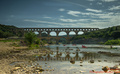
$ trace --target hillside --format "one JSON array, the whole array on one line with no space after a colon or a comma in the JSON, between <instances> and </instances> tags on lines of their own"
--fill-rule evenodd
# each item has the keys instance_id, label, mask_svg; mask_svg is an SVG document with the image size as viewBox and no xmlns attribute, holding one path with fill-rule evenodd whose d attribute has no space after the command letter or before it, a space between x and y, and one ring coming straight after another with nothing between
<instances>
[{"instance_id":1,"label":"hillside","mask_svg":"<svg viewBox=\"0 0 120 74\"><path fill-rule=\"evenodd\" d=\"M11 29L16 29L18 27L5 25L0 24L0 38L5 38L13 36L16 36L16 32L13 30ZM20 35L19 32L17 35L21 36Z\"/></svg>"},{"instance_id":2,"label":"hillside","mask_svg":"<svg viewBox=\"0 0 120 74\"><path fill-rule=\"evenodd\" d=\"M115 26L107 28L103 29L99 29L98 31L87 32L81 35L75 36L70 40L74 43L92 43L90 42L97 43L104 42L108 40L115 39L116 39L120 38L120 26Z\"/></svg>"}]
</instances>

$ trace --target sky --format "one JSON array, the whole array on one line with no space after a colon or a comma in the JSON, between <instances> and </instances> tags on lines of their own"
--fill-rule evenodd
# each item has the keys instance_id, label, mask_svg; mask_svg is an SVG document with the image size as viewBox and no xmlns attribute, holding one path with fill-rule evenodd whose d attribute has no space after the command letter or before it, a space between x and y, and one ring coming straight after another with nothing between
<instances>
[{"instance_id":1,"label":"sky","mask_svg":"<svg viewBox=\"0 0 120 74\"><path fill-rule=\"evenodd\" d=\"M120 25L120 0L0 0L0 24L11 25L13 25L20 28L50 28L54 27L59 28L96 28L105 28Z\"/></svg>"}]
</instances>

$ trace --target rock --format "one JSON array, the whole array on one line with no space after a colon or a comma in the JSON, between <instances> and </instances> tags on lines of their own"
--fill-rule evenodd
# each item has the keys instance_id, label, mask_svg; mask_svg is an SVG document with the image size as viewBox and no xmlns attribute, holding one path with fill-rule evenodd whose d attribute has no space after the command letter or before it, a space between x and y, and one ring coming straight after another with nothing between
<instances>
[{"instance_id":1,"label":"rock","mask_svg":"<svg viewBox=\"0 0 120 74\"><path fill-rule=\"evenodd\" d=\"M98 51L98 53L105 54L111 54L111 52L110 52Z\"/></svg>"},{"instance_id":2,"label":"rock","mask_svg":"<svg viewBox=\"0 0 120 74\"><path fill-rule=\"evenodd\" d=\"M92 72L95 72L95 70L92 70Z\"/></svg>"},{"instance_id":3,"label":"rock","mask_svg":"<svg viewBox=\"0 0 120 74\"><path fill-rule=\"evenodd\" d=\"M13 50L15 51L10 51L10 53L20 53L20 51L18 50Z\"/></svg>"},{"instance_id":4,"label":"rock","mask_svg":"<svg viewBox=\"0 0 120 74\"><path fill-rule=\"evenodd\" d=\"M79 65L82 66L84 65Z\"/></svg>"},{"instance_id":5,"label":"rock","mask_svg":"<svg viewBox=\"0 0 120 74\"><path fill-rule=\"evenodd\" d=\"M90 60L90 63L94 63L94 60Z\"/></svg>"},{"instance_id":6,"label":"rock","mask_svg":"<svg viewBox=\"0 0 120 74\"><path fill-rule=\"evenodd\" d=\"M85 71L80 71L80 73L87 72Z\"/></svg>"},{"instance_id":7,"label":"rock","mask_svg":"<svg viewBox=\"0 0 120 74\"><path fill-rule=\"evenodd\" d=\"M22 68L20 67L16 67L11 70L13 71L15 71Z\"/></svg>"},{"instance_id":8,"label":"rock","mask_svg":"<svg viewBox=\"0 0 120 74\"><path fill-rule=\"evenodd\" d=\"M16 64L15 67L22 67L20 64Z\"/></svg>"},{"instance_id":9,"label":"rock","mask_svg":"<svg viewBox=\"0 0 120 74\"><path fill-rule=\"evenodd\" d=\"M80 51L78 48L76 51Z\"/></svg>"},{"instance_id":10,"label":"rock","mask_svg":"<svg viewBox=\"0 0 120 74\"><path fill-rule=\"evenodd\" d=\"M103 60L106 62L107 62L107 60Z\"/></svg>"},{"instance_id":11,"label":"rock","mask_svg":"<svg viewBox=\"0 0 120 74\"><path fill-rule=\"evenodd\" d=\"M80 61L80 63L83 63L83 61Z\"/></svg>"},{"instance_id":12,"label":"rock","mask_svg":"<svg viewBox=\"0 0 120 74\"><path fill-rule=\"evenodd\" d=\"M75 52L72 53L75 54Z\"/></svg>"},{"instance_id":13,"label":"rock","mask_svg":"<svg viewBox=\"0 0 120 74\"><path fill-rule=\"evenodd\" d=\"M39 69L41 72L45 70L41 68Z\"/></svg>"},{"instance_id":14,"label":"rock","mask_svg":"<svg viewBox=\"0 0 120 74\"><path fill-rule=\"evenodd\" d=\"M98 60L98 62L101 62L101 60Z\"/></svg>"},{"instance_id":15,"label":"rock","mask_svg":"<svg viewBox=\"0 0 120 74\"><path fill-rule=\"evenodd\" d=\"M26 71L25 73L30 74L30 71Z\"/></svg>"},{"instance_id":16,"label":"rock","mask_svg":"<svg viewBox=\"0 0 120 74\"><path fill-rule=\"evenodd\" d=\"M101 69L105 72L106 72L110 69L108 68L110 67L106 66Z\"/></svg>"},{"instance_id":17,"label":"rock","mask_svg":"<svg viewBox=\"0 0 120 74\"><path fill-rule=\"evenodd\" d=\"M46 69L46 71L49 71L49 69Z\"/></svg>"},{"instance_id":18,"label":"rock","mask_svg":"<svg viewBox=\"0 0 120 74\"><path fill-rule=\"evenodd\" d=\"M44 71L44 69L37 67L36 69L35 67L35 72L40 72Z\"/></svg>"},{"instance_id":19,"label":"rock","mask_svg":"<svg viewBox=\"0 0 120 74\"><path fill-rule=\"evenodd\" d=\"M70 63L75 64L75 60L71 60Z\"/></svg>"}]
</instances>

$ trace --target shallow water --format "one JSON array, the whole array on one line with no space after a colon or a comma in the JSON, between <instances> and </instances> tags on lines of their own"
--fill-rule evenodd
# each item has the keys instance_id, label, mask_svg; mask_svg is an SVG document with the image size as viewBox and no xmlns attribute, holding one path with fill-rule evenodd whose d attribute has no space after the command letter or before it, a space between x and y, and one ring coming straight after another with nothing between
<instances>
[{"instance_id":1,"label":"shallow water","mask_svg":"<svg viewBox=\"0 0 120 74\"><path fill-rule=\"evenodd\" d=\"M43 71L43 73L41 74L90 74L91 69L92 70L99 71L97 72L102 71L102 67L105 66L112 67L116 65L119 65L120 61L119 58L120 60L120 50L118 49L111 49L95 48L82 48L82 45L74 45L68 44L70 45L53 45L47 46L52 52L49 54L47 54L38 58L36 59L38 59L37 63L39 63L42 67L42 68L50 71ZM88 46L102 46L100 45L85 45ZM90 60L94 60L94 63L90 63ZM98 53L100 52L107 52L105 53ZM73 61L74 59L74 62L70 62L71 60ZM113 73L108 73L111 74ZM92 72L91 74L93 74Z\"/></svg>"}]
</instances>

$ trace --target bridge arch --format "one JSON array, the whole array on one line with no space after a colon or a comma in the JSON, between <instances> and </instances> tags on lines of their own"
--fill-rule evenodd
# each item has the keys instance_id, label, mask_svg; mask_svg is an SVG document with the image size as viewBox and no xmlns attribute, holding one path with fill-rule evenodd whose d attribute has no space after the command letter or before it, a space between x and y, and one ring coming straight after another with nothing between
<instances>
[{"instance_id":1,"label":"bridge arch","mask_svg":"<svg viewBox=\"0 0 120 74\"><path fill-rule=\"evenodd\" d=\"M76 31L70 31L69 33L69 37L71 35L78 35L74 32Z\"/></svg>"},{"instance_id":2,"label":"bridge arch","mask_svg":"<svg viewBox=\"0 0 120 74\"><path fill-rule=\"evenodd\" d=\"M67 33L64 31L60 31L58 34L58 36L62 36L66 35L67 37Z\"/></svg>"},{"instance_id":3,"label":"bridge arch","mask_svg":"<svg viewBox=\"0 0 120 74\"><path fill-rule=\"evenodd\" d=\"M84 34L84 31L80 31L79 30L78 35L80 35Z\"/></svg>"},{"instance_id":4,"label":"bridge arch","mask_svg":"<svg viewBox=\"0 0 120 74\"><path fill-rule=\"evenodd\" d=\"M42 31L41 33L41 37L48 37L48 32L46 31Z\"/></svg>"},{"instance_id":5,"label":"bridge arch","mask_svg":"<svg viewBox=\"0 0 120 74\"><path fill-rule=\"evenodd\" d=\"M55 31L51 31L49 35L52 36L57 36L57 33Z\"/></svg>"}]
</instances>

